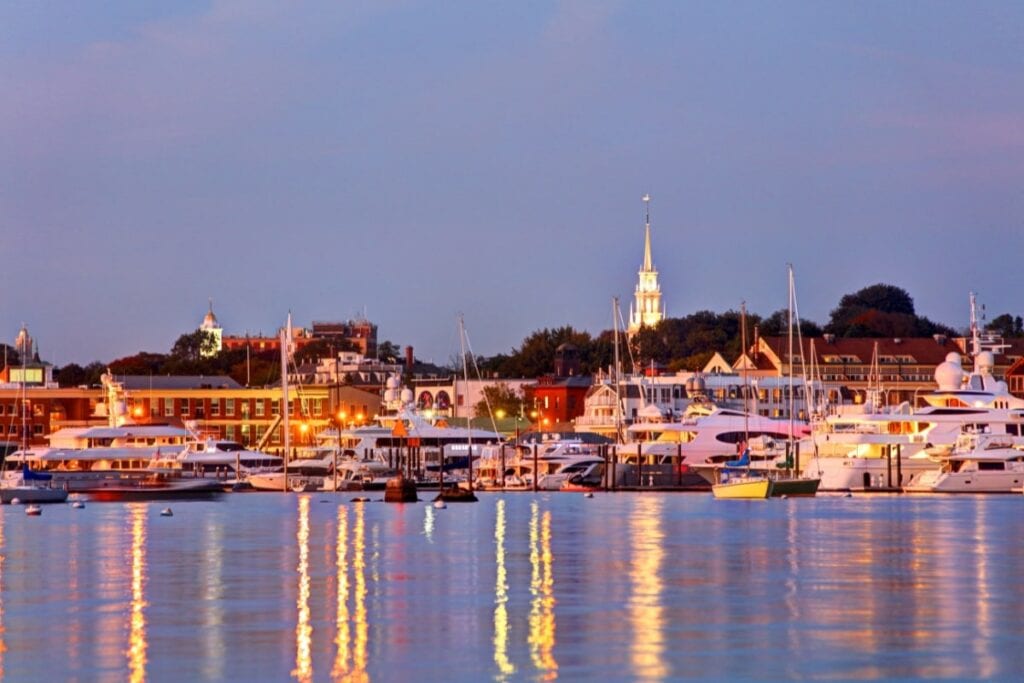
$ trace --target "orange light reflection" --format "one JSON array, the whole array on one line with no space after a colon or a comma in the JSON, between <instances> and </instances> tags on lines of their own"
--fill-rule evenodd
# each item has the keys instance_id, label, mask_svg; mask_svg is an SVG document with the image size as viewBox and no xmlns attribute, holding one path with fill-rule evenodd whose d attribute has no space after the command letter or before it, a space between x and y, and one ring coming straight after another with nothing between
<instances>
[{"instance_id":1,"label":"orange light reflection","mask_svg":"<svg viewBox=\"0 0 1024 683\"><path fill-rule=\"evenodd\" d=\"M551 540L551 518L549 510L540 518L538 503L533 502L531 506L530 535L531 589L532 599L529 620L529 634L528 641L533 664L541 673L541 680L551 680L557 677L557 662L553 655L555 640L555 629Z\"/></svg>"},{"instance_id":2,"label":"orange light reflection","mask_svg":"<svg viewBox=\"0 0 1024 683\"><path fill-rule=\"evenodd\" d=\"M313 674L311 652L312 628L310 620L309 529L309 496L300 496L299 501L299 520L297 534L297 542L299 554L298 570L299 576L297 606L296 647L296 665L291 675L303 683L312 682Z\"/></svg>"},{"instance_id":3,"label":"orange light reflection","mask_svg":"<svg viewBox=\"0 0 1024 683\"><path fill-rule=\"evenodd\" d=\"M496 574L494 624L494 660L499 672L497 680L503 681L517 670L508 658L509 626L507 603L509 598L507 572L505 561L505 533L506 525L504 500L498 500L496 510L495 533Z\"/></svg>"},{"instance_id":4,"label":"orange light reflection","mask_svg":"<svg viewBox=\"0 0 1024 683\"><path fill-rule=\"evenodd\" d=\"M663 545L664 535L661 526L661 498L639 497L637 504L637 509L630 519L633 558L631 572L632 594L629 600L629 614L633 629L633 641L631 645L631 658L634 670L641 680L655 680L665 678L668 674L664 656L664 622L662 600L663 583L660 576L664 557Z\"/></svg>"},{"instance_id":5,"label":"orange light reflection","mask_svg":"<svg viewBox=\"0 0 1024 683\"><path fill-rule=\"evenodd\" d=\"M145 609L146 605L144 593L146 573L146 522L147 506L143 504L130 505L132 520L131 581L131 608L130 612L128 661L131 683L140 683L146 679L147 650Z\"/></svg>"}]
</instances>

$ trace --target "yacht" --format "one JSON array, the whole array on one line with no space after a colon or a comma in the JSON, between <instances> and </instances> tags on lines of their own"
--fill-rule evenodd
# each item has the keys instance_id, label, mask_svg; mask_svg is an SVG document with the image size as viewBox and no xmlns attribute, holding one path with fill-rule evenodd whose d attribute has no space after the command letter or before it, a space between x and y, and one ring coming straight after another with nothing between
<instances>
[{"instance_id":1,"label":"yacht","mask_svg":"<svg viewBox=\"0 0 1024 683\"><path fill-rule=\"evenodd\" d=\"M715 456L727 455L732 459L747 440L764 437L784 441L790 438L802 438L810 431L807 422L768 417L728 408L722 408L710 403L693 403L679 421L667 422L643 422L631 425L627 432L633 439L619 448L620 461L635 462L637 453L659 463L675 462L676 455L681 456L681 465L701 465L712 461Z\"/></svg>"},{"instance_id":2,"label":"yacht","mask_svg":"<svg viewBox=\"0 0 1024 683\"><path fill-rule=\"evenodd\" d=\"M977 353L972 374L964 373L960 354L950 353L935 370L937 389L921 396L925 405L916 410L907 403L878 409L870 399L858 409L847 408L813 422L811 438L802 443L803 475L821 478L821 490L863 490L900 487L922 472L935 468L929 457L949 456L963 431L987 432L1016 436L1024 435L1024 401L1010 394L1005 383L993 377L994 357L990 351Z\"/></svg>"},{"instance_id":3,"label":"yacht","mask_svg":"<svg viewBox=\"0 0 1024 683\"><path fill-rule=\"evenodd\" d=\"M987 434L975 435L965 434L952 454L943 460L939 466L917 474L903 489L909 492L946 493L1015 493L1024 483L1024 445L1006 436Z\"/></svg>"}]
</instances>

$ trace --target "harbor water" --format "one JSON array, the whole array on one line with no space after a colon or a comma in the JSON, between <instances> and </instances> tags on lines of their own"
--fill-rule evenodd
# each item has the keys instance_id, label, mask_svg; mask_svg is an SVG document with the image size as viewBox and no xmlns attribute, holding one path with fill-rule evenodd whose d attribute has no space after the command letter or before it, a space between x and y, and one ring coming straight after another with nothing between
<instances>
[{"instance_id":1,"label":"harbor water","mask_svg":"<svg viewBox=\"0 0 1024 683\"><path fill-rule=\"evenodd\" d=\"M599 493L589 499L580 494L480 494L481 502L436 509L429 504L351 503L352 494L246 494L231 494L216 502L173 502L173 516L160 516L167 503L88 503L82 510L58 504L31 518L18 505L0 508L0 679L14 681L380 680L385 681L775 679L1016 678L1024 668L1024 583L1024 501L1021 496L965 497L862 496L758 501L717 501L707 494Z\"/></svg>"}]
</instances>

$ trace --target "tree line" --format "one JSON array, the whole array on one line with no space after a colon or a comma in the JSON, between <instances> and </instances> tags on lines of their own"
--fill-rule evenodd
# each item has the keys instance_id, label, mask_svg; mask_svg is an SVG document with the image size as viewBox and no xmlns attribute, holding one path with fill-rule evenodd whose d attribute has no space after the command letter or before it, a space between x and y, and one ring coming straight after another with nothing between
<instances>
[{"instance_id":1,"label":"tree line","mask_svg":"<svg viewBox=\"0 0 1024 683\"><path fill-rule=\"evenodd\" d=\"M266 386L280 381L279 352L251 350L247 361L245 349L225 350L209 355L215 341L210 333L198 330L180 336L167 354L143 352L107 363L94 362L83 367L73 363L58 369L54 374L61 386L93 385L108 367L116 374L175 374L228 375L244 385ZM704 310L679 318L666 318L654 327L644 327L627 342L621 338L620 359L627 368L631 362L639 369L653 364L670 371L694 371L704 367L716 351L731 360L741 354L741 313L731 310L721 313ZM957 336L956 330L917 314L912 297L902 288L878 283L842 297L824 325L803 318L799 322L801 333L808 338L828 333L841 337L917 337L938 334ZM614 333L608 329L595 335L568 325L535 331L509 352L477 357L478 366L484 375L508 378L535 378L552 372L556 349L565 343L576 347L581 374L593 374L614 364ZM786 335L788 326L788 313L784 308L767 316L747 313L748 344L752 343L754 327L762 337ZM318 339L304 346L295 356L299 363L353 349L340 340ZM1007 313L995 317L985 327L1007 338L1024 337L1024 319ZM386 362L399 362L400 346L386 340L379 345L378 357Z\"/></svg>"}]
</instances>

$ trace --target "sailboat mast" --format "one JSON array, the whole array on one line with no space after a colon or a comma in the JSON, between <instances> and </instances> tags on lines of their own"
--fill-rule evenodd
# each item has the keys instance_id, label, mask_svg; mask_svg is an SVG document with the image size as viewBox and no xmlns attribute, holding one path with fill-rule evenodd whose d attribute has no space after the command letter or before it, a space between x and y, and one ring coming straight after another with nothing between
<instances>
[{"instance_id":1,"label":"sailboat mast","mask_svg":"<svg viewBox=\"0 0 1024 683\"><path fill-rule=\"evenodd\" d=\"M792 461L794 446L794 400L793 375L794 370L793 327L793 313L795 292L794 287L793 267L788 263L788 310L787 314L788 324L788 345L789 367L788 389L789 435L789 451L787 459L787 466Z\"/></svg>"},{"instance_id":2,"label":"sailboat mast","mask_svg":"<svg viewBox=\"0 0 1024 683\"><path fill-rule=\"evenodd\" d=\"M615 415L616 443L622 443L621 433L622 431L622 402L620 388L620 373L619 328L619 302L618 297L613 297L613 325L615 380L616 411Z\"/></svg>"},{"instance_id":3,"label":"sailboat mast","mask_svg":"<svg viewBox=\"0 0 1024 683\"><path fill-rule=\"evenodd\" d=\"M473 490L473 482L472 453L473 446L472 441L472 428L470 408L467 401L467 414L466 418L467 426L468 459L468 468L467 481L470 492ZM466 337L464 323L464 318L460 313L459 320L460 348L463 362L464 378L466 386L466 394L468 398L469 383L468 372L468 366L466 354ZM442 449L442 459L441 468L443 473L443 446Z\"/></svg>"},{"instance_id":4,"label":"sailboat mast","mask_svg":"<svg viewBox=\"0 0 1024 683\"><path fill-rule=\"evenodd\" d=\"M742 375L743 389L744 429L744 443L747 444L749 437L749 404L748 400L749 390L748 380L747 345L746 314L745 300L741 304L741 342L743 369Z\"/></svg>"},{"instance_id":5,"label":"sailboat mast","mask_svg":"<svg viewBox=\"0 0 1024 683\"><path fill-rule=\"evenodd\" d=\"M281 362L282 402L282 413L284 436L284 456L283 460L284 472L282 490L287 490L288 484L288 466L290 450L290 405L288 375L288 364L291 341L291 315L289 311L286 328L280 332Z\"/></svg>"}]
</instances>

